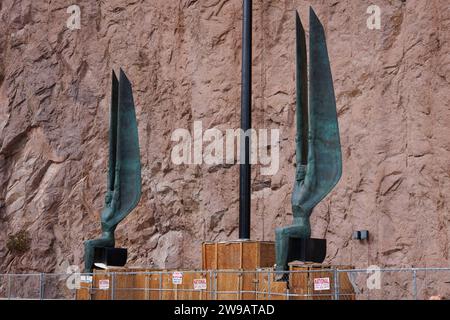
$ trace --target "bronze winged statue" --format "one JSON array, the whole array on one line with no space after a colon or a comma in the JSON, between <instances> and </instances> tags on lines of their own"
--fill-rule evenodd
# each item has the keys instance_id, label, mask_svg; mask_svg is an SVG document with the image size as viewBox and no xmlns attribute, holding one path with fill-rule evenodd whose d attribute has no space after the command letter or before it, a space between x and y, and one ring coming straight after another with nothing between
<instances>
[{"instance_id":1,"label":"bronze winged statue","mask_svg":"<svg viewBox=\"0 0 450 320\"><path fill-rule=\"evenodd\" d=\"M112 75L112 87L110 115L109 146L109 162L107 182L107 188L104 208L101 214L101 224L102 234L100 238L93 240L85 241L85 272L92 272L94 256L94 251L96 247L114 248L115 244L115 239L114 234L117 226L137 205L140 199L141 193L141 170L139 144L136 116L131 84L124 72L121 68L118 80L113 70Z\"/></svg>"},{"instance_id":2,"label":"bronze winged statue","mask_svg":"<svg viewBox=\"0 0 450 320\"><path fill-rule=\"evenodd\" d=\"M334 89L324 30L322 25L312 8L310 8L309 83L308 87L307 55L305 33L299 16L296 11L296 88L297 92L296 111L296 124L297 128L296 141L296 174L292 196L293 225L276 229L276 270L287 270L289 243L291 238L309 239L311 235L310 217L314 208L334 187L340 179L342 172L342 159Z\"/></svg>"}]
</instances>

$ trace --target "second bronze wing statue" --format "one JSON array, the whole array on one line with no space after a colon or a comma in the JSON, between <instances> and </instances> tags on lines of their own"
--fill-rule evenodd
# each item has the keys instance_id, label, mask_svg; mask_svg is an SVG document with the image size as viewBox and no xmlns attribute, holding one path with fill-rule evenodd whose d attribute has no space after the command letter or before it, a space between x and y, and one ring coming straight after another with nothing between
<instances>
[{"instance_id":1,"label":"second bronze wing statue","mask_svg":"<svg viewBox=\"0 0 450 320\"><path fill-rule=\"evenodd\" d=\"M309 95L308 91L308 77L305 32L300 20L298 13L296 13L296 39L297 65L296 69L297 87L296 120L297 124L296 147L296 174L292 196L293 225L276 229L276 270L287 270L289 247L290 238L307 239L311 237L310 217L314 208L334 187L340 179L342 171L341 149L333 83L323 26L312 9L310 9L310 42Z\"/></svg>"},{"instance_id":2,"label":"second bronze wing statue","mask_svg":"<svg viewBox=\"0 0 450 320\"><path fill-rule=\"evenodd\" d=\"M95 248L114 248L115 244L115 240L114 233L117 226L137 205L140 199L141 193L141 172L139 143L136 117L131 84L124 72L120 70L119 81L113 71L112 76L112 86L110 124L109 141L109 163L107 183L107 189L105 199L105 205L101 215L101 222L102 234L100 238L93 240L85 241L85 272L91 272L94 264L94 256Z\"/></svg>"}]
</instances>

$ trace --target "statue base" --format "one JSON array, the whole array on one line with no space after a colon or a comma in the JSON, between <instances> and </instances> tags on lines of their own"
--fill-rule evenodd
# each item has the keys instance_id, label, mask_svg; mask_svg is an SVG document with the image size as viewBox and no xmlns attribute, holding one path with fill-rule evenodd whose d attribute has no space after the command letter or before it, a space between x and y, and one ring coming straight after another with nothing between
<instances>
[{"instance_id":1,"label":"statue base","mask_svg":"<svg viewBox=\"0 0 450 320\"><path fill-rule=\"evenodd\" d=\"M94 268L99 268L104 269L109 266L120 267L125 266L127 259L127 249L122 248L100 247L95 247L94 252Z\"/></svg>"},{"instance_id":2,"label":"statue base","mask_svg":"<svg viewBox=\"0 0 450 320\"><path fill-rule=\"evenodd\" d=\"M326 254L326 239L300 238L295 238L291 237L289 240L288 255L288 262L297 261L308 262L321 263L325 260Z\"/></svg>"}]
</instances>

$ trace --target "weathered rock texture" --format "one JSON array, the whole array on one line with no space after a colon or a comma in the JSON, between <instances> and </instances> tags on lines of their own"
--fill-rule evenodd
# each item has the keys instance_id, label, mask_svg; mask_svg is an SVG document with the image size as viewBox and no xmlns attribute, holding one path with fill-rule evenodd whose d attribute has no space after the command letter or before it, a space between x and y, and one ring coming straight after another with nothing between
<instances>
[{"instance_id":1,"label":"weathered rock texture","mask_svg":"<svg viewBox=\"0 0 450 320\"><path fill-rule=\"evenodd\" d=\"M111 69L123 67L133 83L138 118L143 170L143 194L139 206L118 228L118 245L130 248L130 265L152 265L156 267L199 267L201 241L236 239L238 214L238 166L174 165L171 161L171 133L178 128L192 129L193 121L202 121L203 128L238 128L240 123L241 0L74 1L81 7L81 30L69 30L66 26L67 8L73 1L2 0L0 4L0 272L64 272L68 265L82 265L83 241L98 235L100 231L98 214L102 207L106 181L110 77ZM333 0L264 0L254 1L253 122L255 128L279 128L281 132L280 170L273 176L261 176L258 165L253 170L252 238L274 240L274 228L291 223L290 195L294 178L295 36L294 9L298 9L306 27L308 23L308 6L312 4L325 26L336 91L344 165L342 179L331 195L317 207L313 215L313 236L328 238L328 262L366 267L374 264L387 267L448 266L450 261L450 113L449 92L450 70L450 11L447 0L377 0L382 12L382 30L369 30L366 25L368 7L373 1ZM29 230L32 239L31 249L23 255L15 255L6 249L8 236L22 229ZM352 230L369 229L371 237L369 244L351 241ZM427 293L439 294L449 286L438 279Z\"/></svg>"}]
</instances>

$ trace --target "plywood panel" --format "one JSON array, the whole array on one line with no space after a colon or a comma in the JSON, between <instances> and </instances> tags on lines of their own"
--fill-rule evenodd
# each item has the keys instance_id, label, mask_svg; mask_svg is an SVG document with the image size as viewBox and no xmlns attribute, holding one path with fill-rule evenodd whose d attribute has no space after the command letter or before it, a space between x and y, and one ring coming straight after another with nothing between
<instances>
[{"instance_id":1,"label":"plywood panel","mask_svg":"<svg viewBox=\"0 0 450 320\"><path fill-rule=\"evenodd\" d=\"M114 300L133 300L135 297L135 293L138 293L139 288L135 288L135 280L136 276L133 274L115 273L111 275L114 285Z\"/></svg>"},{"instance_id":2,"label":"plywood panel","mask_svg":"<svg viewBox=\"0 0 450 320\"><path fill-rule=\"evenodd\" d=\"M241 281L241 287L240 285L241 292L240 299L245 300L255 300L256 298L256 291L257 287L258 277L257 273L251 272L246 272L242 274Z\"/></svg>"},{"instance_id":3,"label":"plywood panel","mask_svg":"<svg viewBox=\"0 0 450 320\"><path fill-rule=\"evenodd\" d=\"M91 283L83 282L80 283L80 288L76 290L76 300L91 300Z\"/></svg>"},{"instance_id":4,"label":"plywood panel","mask_svg":"<svg viewBox=\"0 0 450 320\"><path fill-rule=\"evenodd\" d=\"M350 266L333 266L308 263L290 263L290 270L295 271L305 271L301 273L291 273L290 278L291 293L299 294L301 295L305 294L309 297L301 298L303 297L293 297L290 299L302 299L325 300L335 299L335 270L349 270L354 268ZM355 295L354 290L347 274L345 273L339 273L339 300L355 300ZM330 284L330 290L315 290L314 285L314 279L318 278L329 278Z\"/></svg>"},{"instance_id":5,"label":"plywood panel","mask_svg":"<svg viewBox=\"0 0 450 320\"><path fill-rule=\"evenodd\" d=\"M112 281L111 280L111 276L104 271L102 271L94 270L93 278L92 283L92 290L91 297L92 295L92 300L108 300L112 299L111 290ZM99 287L100 280L109 280L109 289L105 290L100 290Z\"/></svg>"},{"instance_id":6,"label":"plywood panel","mask_svg":"<svg viewBox=\"0 0 450 320\"><path fill-rule=\"evenodd\" d=\"M146 273L140 273L134 275L134 283L136 290L134 293L134 300L149 300L150 293L149 282L150 275ZM145 272L147 271L143 271L141 272Z\"/></svg>"},{"instance_id":7,"label":"plywood panel","mask_svg":"<svg viewBox=\"0 0 450 320\"><path fill-rule=\"evenodd\" d=\"M146 276L145 274L150 269L144 268L139 268L135 267L133 268L116 267L112 268L108 268L107 271L111 274L112 280L114 287L114 300L146 300L148 295L147 289L147 284L145 280Z\"/></svg>"},{"instance_id":8,"label":"plywood panel","mask_svg":"<svg viewBox=\"0 0 450 320\"><path fill-rule=\"evenodd\" d=\"M240 296L240 282L241 280L240 273L234 272L221 272L217 273L216 284L217 291L215 296L216 300L238 300Z\"/></svg>"},{"instance_id":9,"label":"plywood panel","mask_svg":"<svg viewBox=\"0 0 450 320\"><path fill-rule=\"evenodd\" d=\"M273 267L275 263L275 247L274 243L270 242L264 242L260 243L260 247L261 246L259 251L260 253L259 264L258 268L266 268Z\"/></svg>"},{"instance_id":10,"label":"plywood panel","mask_svg":"<svg viewBox=\"0 0 450 320\"><path fill-rule=\"evenodd\" d=\"M218 244L216 243L203 243L202 246L202 269L205 270L213 270L217 269L217 248Z\"/></svg>"},{"instance_id":11,"label":"plywood panel","mask_svg":"<svg viewBox=\"0 0 450 320\"><path fill-rule=\"evenodd\" d=\"M172 274L170 273L163 273L162 276L162 283L161 300L176 300L177 296L175 289L176 289L176 285L173 284L172 279Z\"/></svg>"},{"instance_id":12,"label":"plywood panel","mask_svg":"<svg viewBox=\"0 0 450 320\"><path fill-rule=\"evenodd\" d=\"M340 300L355 300L356 296L354 288L350 280L348 273L340 273L340 279L339 277L340 282L340 286L339 290L340 296ZM350 270L354 268L344 267L343 266L342 270Z\"/></svg>"},{"instance_id":13,"label":"plywood panel","mask_svg":"<svg viewBox=\"0 0 450 320\"><path fill-rule=\"evenodd\" d=\"M287 296L288 290L287 285L287 281L275 281L274 276L273 269L269 269L265 270L262 269L258 274L258 279L256 289L257 293L255 297L256 300L287 300Z\"/></svg>"},{"instance_id":14,"label":"plywood panel","mask_svg":"<svg viewBox=\"0 0 450 320\"><path fill-rule=\"evenodd\" d=\"M202 243L202 270L256 270L257 268L268 267L272 267L275 262L275 246L273 242L245 241L228 241L230 242L208 243Z\"/></svg>"},{"instance_id":15,"label":"plywood panel","mask_svg":"<svg viewBox=\"0 0 450 320\"><path fill-rule=\"evenodd\" d=\"M309 290L309 273L300 271L308 271L308 267L303 267L291 266L290 269L292 271L299 271L294 273L294 272L289 274L289 279L290 293L294 294L299 296L293 296L289 298L292 300L308 300Z\"/></svg>"},{"instance_id":16,"label":"plywood panel","mask_svg":"<svg viewBox=\"0 0 450 320\"><path fill-rule=\"evenodd\" d=\"M218 269L226 269L224 270L233 269L241 269L242 264L240 252L240 243L224 243L222 244L218 244L217 251L217 265Z\"/></svg>"},{"instance_id":17,"label":"plywood panel","mask_svg":"<svg viewBox=\"0 0 450 320\"><path fill-rule=\"evenodd\" d=\"M175 287L177 291L176 292L176 300L201 300L201 291L198 291L194 290L193 280L203 278L202 274L198 272L192 273L194 272L183 272L183 281L181 285L176 285Z\"/></svg>"},{"instance_id":18,"label":"plywood panel","mask_svg":"<svg viewBox=\"0 0 450 320\"><path fill-rule=\"evenodd\" d=\"M151 300L161 300L162 298L162 291L160 291L160 288L162 288L163 279L163 275L160 273L152 273L148 275L143 279L146 281L146 285L148 289L148 293L146 299Z\"/></svg>"},{"instance_id":19,"label":"plywood panel","mask_svg":"<svg viewBox=\"0 0 450 320\"><path fill-rule=\"evenodd\" d=\"M240 263L237 269L250 270L254 270L259 263L260 254L259 250L260 248L257 242L241 242L240 245L239 255Z\"/></svg>"},{"instance_id":20,"label":"plywood panel","mask_svg":"<svg viewBox=\"0 0 450 320\"><path fill-rule=\"evenodd\" d=\"M315 265L310 268L310 270L316 271L309 274L309 281L308 288L309 294L313 300L331 300L335 297L332 295L335 291L334 280L334 272L329 266L325 266ZM325 278L329 279L330 283L330 290L315 290L314 279L323 279Z\"/></svg>"}]
</instances>

